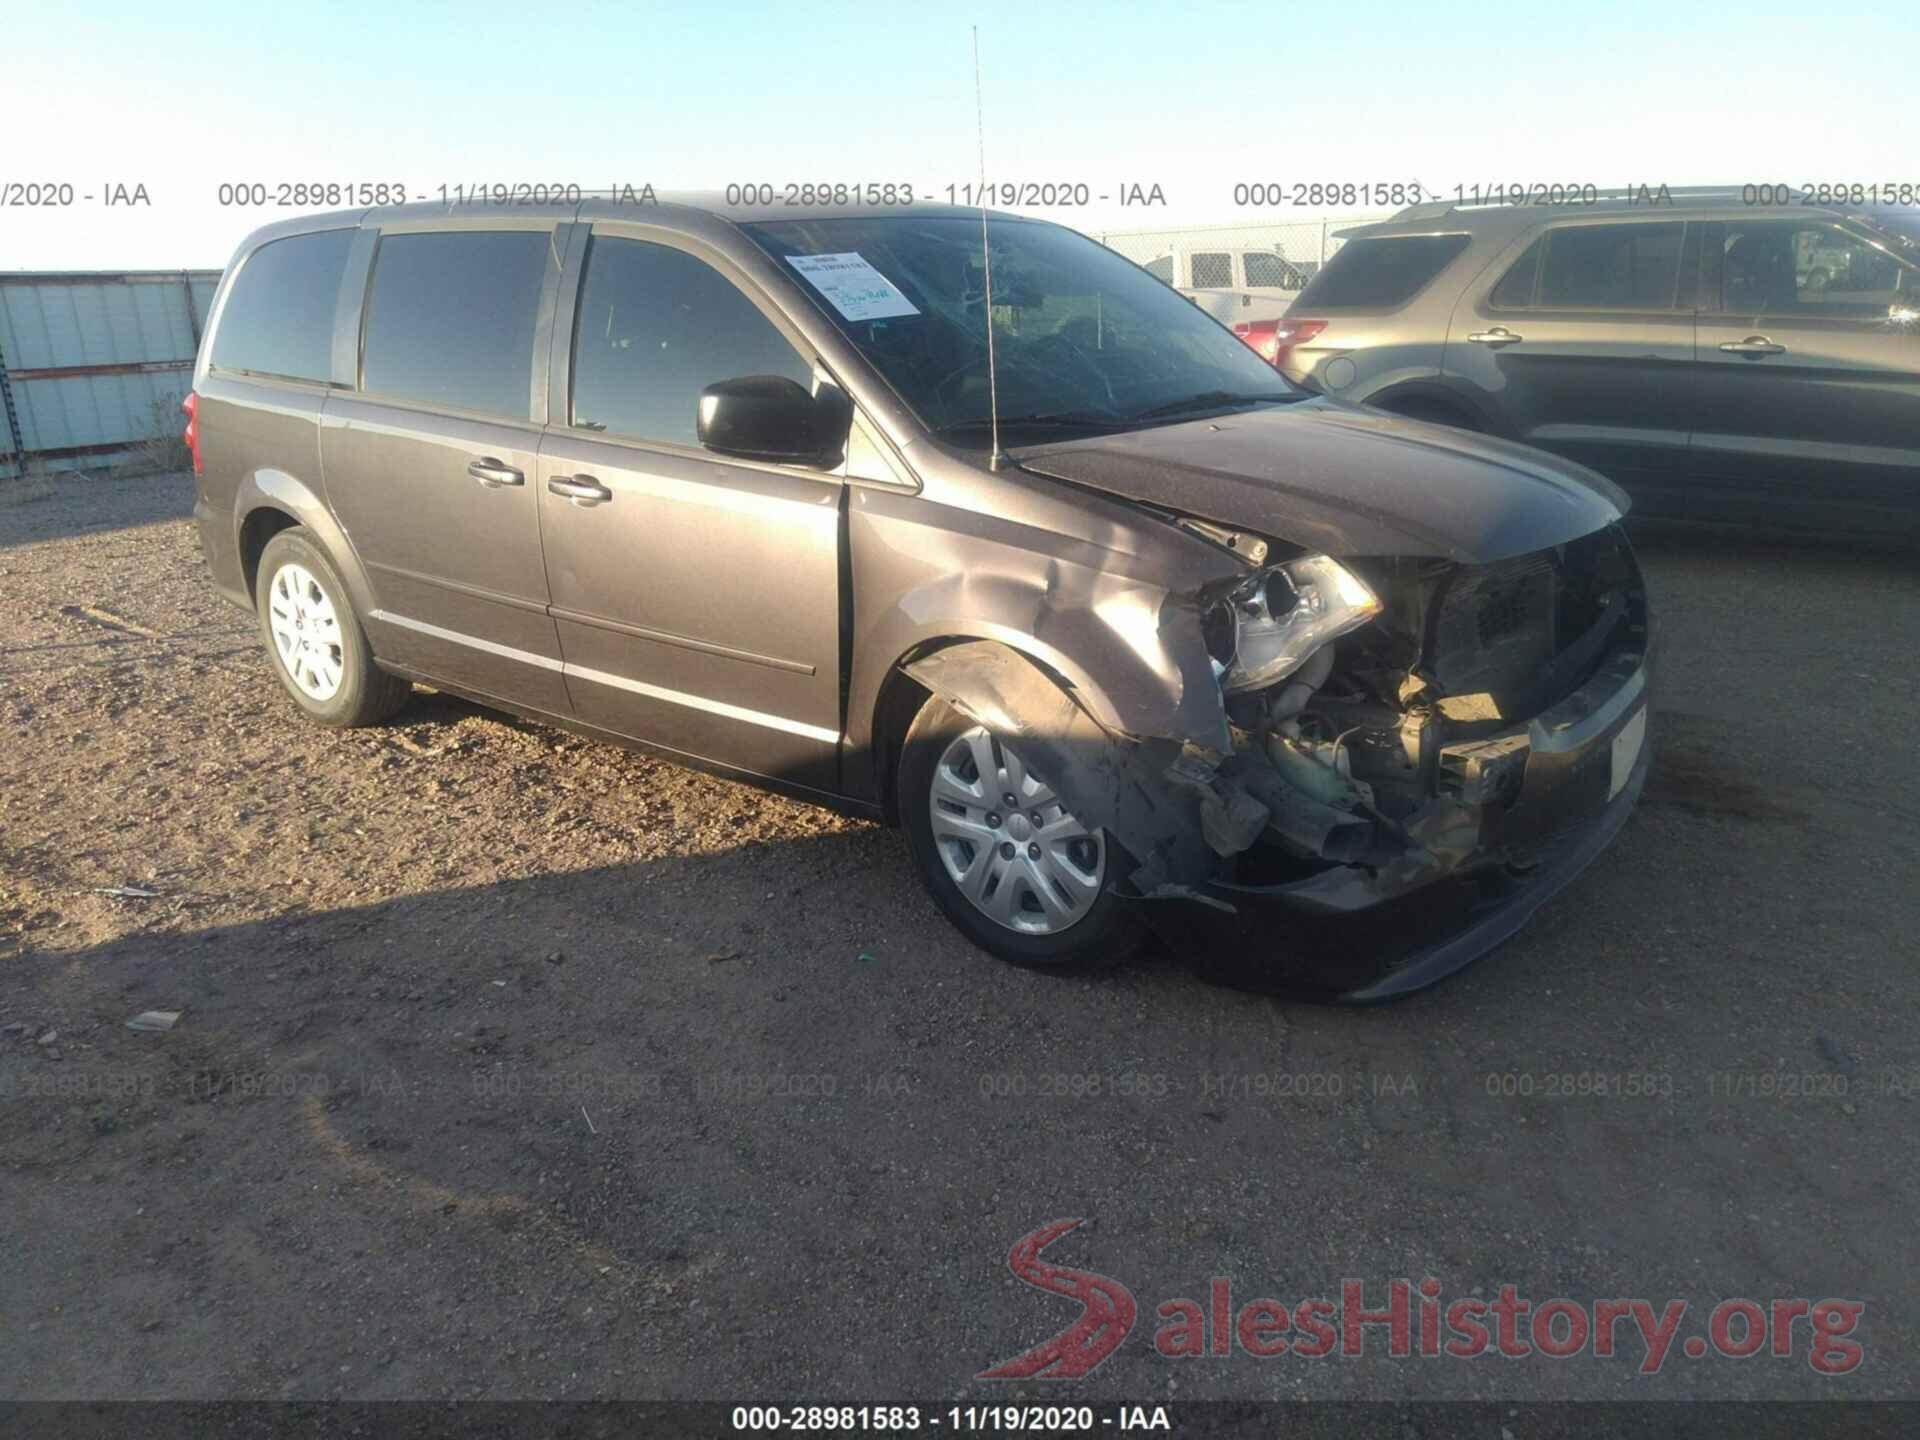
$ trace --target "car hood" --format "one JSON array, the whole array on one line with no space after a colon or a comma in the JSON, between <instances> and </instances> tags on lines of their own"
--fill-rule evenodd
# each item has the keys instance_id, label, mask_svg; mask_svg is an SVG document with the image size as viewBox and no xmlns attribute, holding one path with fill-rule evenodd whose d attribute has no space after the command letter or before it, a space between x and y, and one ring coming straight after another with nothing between
<instances>
[{"instance_id":1,"label":"car hood","mask_svg":"<svg viewBox=\"0 0 1920 1440\"><path fill-rule=\"evenodd\" d=\"M1320 398L1165 426L1019 449L1011 457L1028 471L1193 517L1252 531L1333 556L1434 556L1481 565L1569 541L1622 518L1629 505L1623 492L1585 468L1519 444Z\"/></svg>"}]
</instances>

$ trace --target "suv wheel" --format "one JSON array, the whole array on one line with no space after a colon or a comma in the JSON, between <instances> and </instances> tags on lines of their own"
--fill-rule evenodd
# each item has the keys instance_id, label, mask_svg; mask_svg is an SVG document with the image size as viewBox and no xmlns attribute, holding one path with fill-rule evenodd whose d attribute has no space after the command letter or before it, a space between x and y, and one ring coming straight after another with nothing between
<instances>
[{"instance_id":1,"label":"suv wheel","mask_svg":"<svg viewBox=\"0 0 1920 1440\"><path fill-rule=\"evenodd\" d=\"M394 714L410 696L411 684L376 668L371 649L337 572L307 530L296 527L281 531L270 540L260 559L256 592L262 635L281 683L298 707L312 720L334 728L373 724Z\"/></svg>"},{"instance_id":2,"label":"suv wheel","mask_svg":"<svg viewBox=\"0 0 1920 1440\"><path fill-rule=\"evenodd\" d=\"M1062 805L1044 779L1028 769L1014 749L938 697L927 700L909 729L898 772L898 807L916 867L944 913L977 945L1011 964L1048 968L1083 968L1115 962L1132 949L1134 926L1114 888L1131 863L1101 831L1088 829Z\"/></svg>"}]
</instances>

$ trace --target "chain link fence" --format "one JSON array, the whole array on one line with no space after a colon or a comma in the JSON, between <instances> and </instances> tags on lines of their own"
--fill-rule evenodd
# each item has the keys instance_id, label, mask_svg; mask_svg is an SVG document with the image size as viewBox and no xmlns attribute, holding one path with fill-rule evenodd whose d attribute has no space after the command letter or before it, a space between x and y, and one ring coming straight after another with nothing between
<instances>
[{"instance_id":1,"label":"chain link fence","mask_svg":"<svg viewBox=\"0 0 1920 1440\"><path fill-rule=\"evenodd\" d=\"M1173 286L1223 322L1233 324L1278 318L1341 246L1340 231L1389 217L1382 213L1300 222L1096 232L1094 238Z\"/></svg>"}]
</instances>

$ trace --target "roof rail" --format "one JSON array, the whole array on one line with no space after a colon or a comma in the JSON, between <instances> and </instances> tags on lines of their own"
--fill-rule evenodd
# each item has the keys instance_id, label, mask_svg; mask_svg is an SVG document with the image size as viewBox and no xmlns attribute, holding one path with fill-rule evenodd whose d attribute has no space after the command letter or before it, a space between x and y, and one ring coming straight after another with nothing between
<instances>
[{"instance_id":1,"label":"roof rail","mask_svg":"<svg viewBox=\"0 0 1920 1440\"><path fill-rule=\"evenodd\" d=\"M1580 208L1590 205L1646 205L1652 196L1677 202L1696 202L1720 198L1744 200L1755 187L1719 185L1693 186L1646 185L1638 187L1587 190L1581 187L1565 187L1576 197L1565 200L1554 199L1550 205L1537 198L1539 190L1518 186L1510 193L1502 191L1470 199L1432 201L1406 207L1392 217L1392 223L1435 220L1461 212L1531 208ZM1779 204L1798 204L1803 195L1799 188L1787 185L1771 185L1759 188L1775 193Z\"/></svg>"}]
</instances>

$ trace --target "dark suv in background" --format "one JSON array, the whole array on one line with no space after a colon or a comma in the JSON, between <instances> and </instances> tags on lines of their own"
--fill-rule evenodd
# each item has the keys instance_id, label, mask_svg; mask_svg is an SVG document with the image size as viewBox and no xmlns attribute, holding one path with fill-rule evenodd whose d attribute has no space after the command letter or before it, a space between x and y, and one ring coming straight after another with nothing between
<instances>
[{"instance_id":1,"label":"dark suv in background","mask_svg":"<svg viewBox=\"0 0 1920 1440\"><path fill-rule=\"evenodd\" d=\"M1290 379L1331 396L1525 442L1589 465L1623 486L1639 514L1904 539L1920 538L1920 251L1914 214L1793 203L1748 205L1753 190L1611 197L1568 206L1427 204L1406 209L1389 221L1346 232L1347 243L1307 288L1262 350Z\"/></svg>"}]
</instances>

